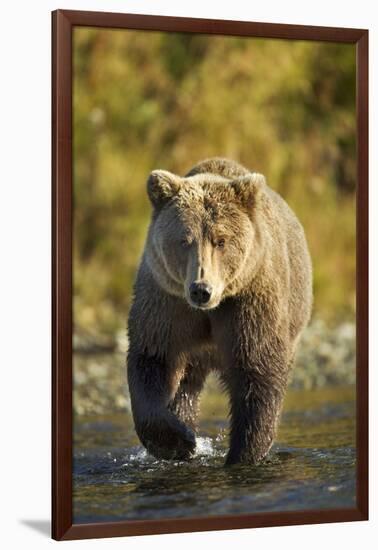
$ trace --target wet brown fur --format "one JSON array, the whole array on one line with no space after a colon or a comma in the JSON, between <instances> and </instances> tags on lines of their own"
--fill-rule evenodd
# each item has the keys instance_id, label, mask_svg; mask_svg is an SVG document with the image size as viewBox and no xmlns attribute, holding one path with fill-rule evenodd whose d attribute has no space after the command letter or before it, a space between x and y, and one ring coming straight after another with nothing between
<instances>
[{"instance_id":1,"label":"wet brown fur","mask_svg":"<svg viewBox=\"0 0 378 550\"><path fill-rule=\"evenodd\" d=\"M212 369L217 371L230 397L230 445L226 463L231 464L243 461L256 463L265 457L273 442L287 384L288 375L300 334L310 318L312 299L312 281L311 262L302 226L284 200L267 185L262 175L252 173L237 163L226 159L215 158L200 162L184 178L161 170L152 172L147 183L147 190L154 209L144 251L136 280L134 298L129 318L128 380L135 426L141 441L152 454L159 458L188 459L195 451L195 435L199 396L207 375ZM191 283L203 281L210 284L214 290L207 308L198 309L191 301L189 289Z\"/></svg>"}]
</instances>

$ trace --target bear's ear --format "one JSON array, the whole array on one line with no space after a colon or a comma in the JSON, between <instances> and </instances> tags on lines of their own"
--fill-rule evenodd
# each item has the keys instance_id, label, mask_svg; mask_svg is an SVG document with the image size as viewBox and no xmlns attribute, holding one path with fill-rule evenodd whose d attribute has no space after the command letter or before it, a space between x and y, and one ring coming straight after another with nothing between
<instances>
[{"instance_id":1,"label":"bear's ear","mask_svg":"<svg viewBox=\"0 0 378 550\"><path fill-rule=\"evenodd\" d=\"M231 184L234 190L236 199L246 208L249 210L255 206L258 200L259 195L263 188L266 183L265 177L261 174L257 173L251 173L232 181Z\"/></svg>"},{"instance_id":2,"label":"bear's ear","mask_svg":"<svg viewBox=\"0 0 378 550\"><path fill-rule=\"evenodd\" d=\"M171 198L177 194L180 188L181 178L170 172L163 170L154 170L150 175L147 181L147 189L148 195L153 206L158 209L164 206Z\"/></svg>"}]
</instances>

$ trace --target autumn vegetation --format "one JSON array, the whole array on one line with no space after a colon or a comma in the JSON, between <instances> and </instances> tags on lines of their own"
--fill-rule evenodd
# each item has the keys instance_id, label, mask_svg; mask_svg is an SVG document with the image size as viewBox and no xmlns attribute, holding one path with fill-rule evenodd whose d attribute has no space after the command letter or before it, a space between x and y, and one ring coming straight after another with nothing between
<instances>
[{"instance_id":1,"label":"autumn vegetation","mask_svg":"<svg viewBox=\"0 0 378 550\"><path fill-rule=\"evenodd\" d=\"M160 167L183 175L198 161L210 156L226 156L264 174L272 187L282 194L295 211L305 227L314 264L314 316L332 324L353 318L355 307L355 188L356 184L355 49L353 45L185 34L79 28L74 33L74 315L76 329L110 336L124 330L134 277L143 245L150 214L150 207L145 190L145 182L150 171Z\"/></svg>"}]
</instances>

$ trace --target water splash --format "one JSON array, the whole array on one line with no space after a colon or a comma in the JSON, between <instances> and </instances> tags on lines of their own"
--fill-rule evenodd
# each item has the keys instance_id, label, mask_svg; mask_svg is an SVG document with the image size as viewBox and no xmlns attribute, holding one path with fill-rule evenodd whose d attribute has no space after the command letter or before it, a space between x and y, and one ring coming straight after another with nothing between
<instances>
[{"instance_id":1,"label":"water splash","mask_svg":"<svg viewBox=\"0 0 378 550\"><path fill-rule=\"evenodd\" d=\"M195 456L200 456L213 457L218 455L219 451L217 450L213 441L210 437L198 437L196 441L196 451Z\"/></svg>"},{"instance_id":2,"label":"water splash","mask_svg":"<svg viewBox=\"0 0 378 550\"><path fill-rule=\"evenodd\" d=\"M126 458L127 462L121 465L124 466L128 466L130 462L131 463L143 463L147 461L149 457L149 456L145 448L139 448L135 449L132 449L132 451L130 455Z\"/></svg>"},{"instance_id":3,"label":"water splash","mask_svg":"<svg viewBox=\"0 0 378 550\"><path fill-rule=\"evenodd\" d=\"M131 465L147 465L168 463L173 466L181 464L183 463L181 461L171 462L173 461L159 460L147 452L147 450L143 447L133 447L130 453L123 457L122 467L127 467ZM196 450L194 458L204 458L220 456L224 454L221 449L217 448L217 444L222 440L218 437L214 440L210 437L197 437L196 442ZM110 452L106 454L110 456Z\"/></svg>"}]
</instances>

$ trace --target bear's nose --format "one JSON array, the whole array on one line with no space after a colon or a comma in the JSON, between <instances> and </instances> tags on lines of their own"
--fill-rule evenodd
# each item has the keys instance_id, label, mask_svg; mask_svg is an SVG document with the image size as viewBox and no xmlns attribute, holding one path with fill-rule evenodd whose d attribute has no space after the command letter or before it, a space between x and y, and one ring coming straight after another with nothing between
<instances>
[{"instance_id":1,"label":"bear's nose","mask_svg":"<svg viewBox=\"0 0 378 550\"><path fill-rule=\"evenodd\" d=\"M206 304L209 300L211 296L212 288L209 284L205 283L192 283L189 289L190 293L190 297L193 303L197 305L202 305Z\"/></svg>"}]
</instances>

